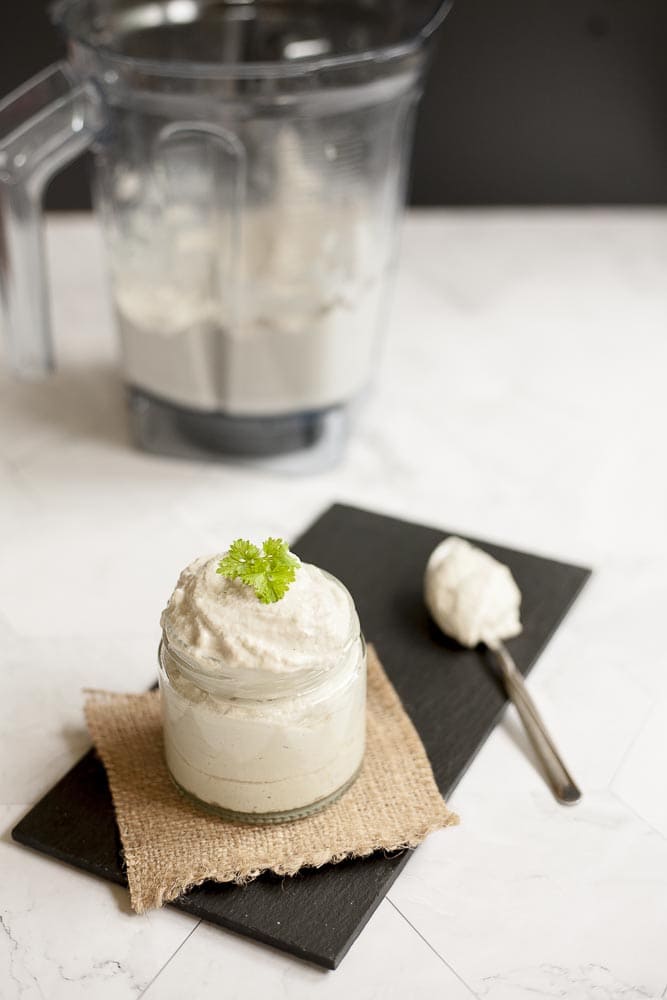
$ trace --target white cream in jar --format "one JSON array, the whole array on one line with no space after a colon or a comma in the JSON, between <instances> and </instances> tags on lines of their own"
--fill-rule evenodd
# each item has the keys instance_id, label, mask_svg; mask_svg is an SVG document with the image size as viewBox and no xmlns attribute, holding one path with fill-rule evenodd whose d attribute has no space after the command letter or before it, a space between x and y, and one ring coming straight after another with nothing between
<instances>
[{"instance_id":1,"label":"white cream in jar","mask_svg":"<svg viewBox=\"0 0 667 1000\"><path fill-rule=\"evenodd\" d=\"M363 759L365 734L366 658L358 617L349 593L338 580L314 566L302 563L285 597L272 604L261 604L251 587L215 573L220 556L197 560L183 571L161 620L163 631L160 664L166 762L175 781L189 795L226 816L252 822L274 822L309 814L336 799L355 779Z\"/></svg>"}]
</instances>

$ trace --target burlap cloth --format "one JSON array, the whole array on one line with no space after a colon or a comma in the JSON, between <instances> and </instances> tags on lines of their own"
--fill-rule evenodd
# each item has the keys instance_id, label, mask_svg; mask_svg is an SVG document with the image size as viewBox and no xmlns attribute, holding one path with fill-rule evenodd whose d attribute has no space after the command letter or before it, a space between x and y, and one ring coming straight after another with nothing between
<instances>
[{"instance_id":1,"label":"burlap cloth","mask_svg":"<svg viewBox=\"0 0 667 1000\"><path fill-rule=\"evenodd\" d=\"M276 825L237 825L195 807L177 789L169 777L163 754L159 693L153 692L136 695L89 691L85 710L89 730L108 776L121 837L133 909L140 913L173 899L191 887L208 880L245 883L267 869L281 875L292 875L305 866L315 867L353 857L365 857L378 850L392 851L420 844L432 831L457 823L459 817L449 811L439 793L423 745L372 648L368 652L367 748L361 772L353 786L335 803L314 816Z\"/></svg>"}]
</instances>

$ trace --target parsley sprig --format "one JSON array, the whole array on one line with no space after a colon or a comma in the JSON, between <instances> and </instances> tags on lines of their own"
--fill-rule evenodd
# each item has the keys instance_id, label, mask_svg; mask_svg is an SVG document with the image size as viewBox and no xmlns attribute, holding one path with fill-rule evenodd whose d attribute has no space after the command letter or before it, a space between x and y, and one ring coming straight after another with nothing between
<instances>
[{"instance_id":1,"label":"parsley sprig","mask_svg":"<svg viewBox=\"0 0 667 1000\"><path fill-rule=\"evenodd\" d=\"M261 603L268 604L276 602L284 596L295 579L296 571L300 565L299 559L290 552L287 543L278 538L267 538L263 543L261 551L255 544L243 539L238 539L233 542L225 556L220 561L216 572L230 579L238 579L243 583L253 588Z\"/></svg>"}]
</instances>

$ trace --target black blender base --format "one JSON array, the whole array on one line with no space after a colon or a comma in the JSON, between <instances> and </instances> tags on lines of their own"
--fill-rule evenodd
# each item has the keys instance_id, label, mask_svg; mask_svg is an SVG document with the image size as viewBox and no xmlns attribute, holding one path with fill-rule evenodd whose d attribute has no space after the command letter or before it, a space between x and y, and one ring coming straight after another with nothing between
<instances>
[{"instance_id":1,"label":"black blender base","mask_svg":"<svg viewBox=\"0 0 667 1000\"><path fill-rule=\"evenodd\" d=\"M175 406L133 387L128 387L128 398L131 429L136 444L142 449L155 454L212 461L232 461L246 464L284 467L289 471L310 471L331 466L340 459L347 439L350 416L348 405L341 405L322 410L272 416L232 416L219 412L203 412Z\"/></svg>"}]
</instances>

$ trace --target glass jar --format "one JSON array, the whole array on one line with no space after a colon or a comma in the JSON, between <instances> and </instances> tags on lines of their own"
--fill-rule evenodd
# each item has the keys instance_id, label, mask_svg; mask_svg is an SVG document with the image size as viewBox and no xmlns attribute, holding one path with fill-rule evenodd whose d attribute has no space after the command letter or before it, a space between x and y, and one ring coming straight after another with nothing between
<instances>
[{"instance_id":1,"label":"glass jar","mask_svg":"<svg viewBox=\"0 0 667 1000\"><path fill-rule=\"evenodd\" d=\"M277 823L310 815L332 803L350 787L359 773L365 749L366 651L363 637L356 627L334 667L325 671L315 662L299 672L277 673L257 666L250 671L227 668L220 659L210 659L210 669L202 665L202 656L194 658L186 645L163 633L159 651L159 671L166 764L177 787L196 803L228 819L248 823Z\"/></svg>"}]
</instances>

